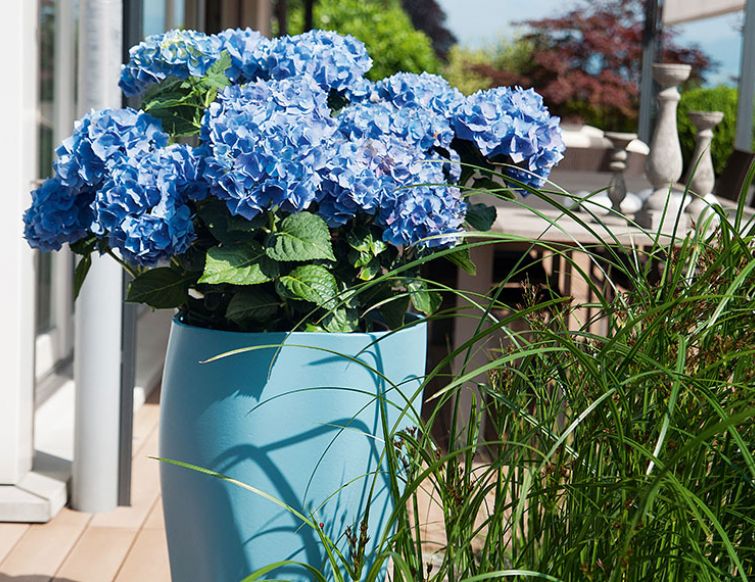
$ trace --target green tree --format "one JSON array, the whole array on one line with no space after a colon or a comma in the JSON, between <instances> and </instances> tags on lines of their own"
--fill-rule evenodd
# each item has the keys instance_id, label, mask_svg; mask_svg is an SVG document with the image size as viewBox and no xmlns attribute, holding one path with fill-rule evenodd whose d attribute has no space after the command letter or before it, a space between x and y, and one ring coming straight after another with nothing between
<instances>
[{"instance_id":1,"label":"green tree","mask_svg":"<svg viewBox=\"0 0 755 582\"><path fill-rule=\"evenodd\" d=\"M439 62L434 52L431 41L426 34L415 29L406 13L397 0L319 0L314 7L314 28L336 31L343 34L350 34L364 42L374 62L373 66L367 75L374 81L401 71L419 73L424 71L435 72L439 70ZM304 14L301 5L291 5L289 16L289 30L292 35L302 32L304 27Z\"/></svg>"}]
</instances>

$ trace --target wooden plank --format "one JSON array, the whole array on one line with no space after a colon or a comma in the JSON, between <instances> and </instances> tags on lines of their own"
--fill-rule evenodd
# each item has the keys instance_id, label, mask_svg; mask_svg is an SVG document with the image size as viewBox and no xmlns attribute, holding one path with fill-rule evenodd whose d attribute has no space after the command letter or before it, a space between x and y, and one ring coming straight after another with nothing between
<instances>
[{"instance_id":1,"label":"wooden plank","mask_svg":"<svg viewBox=\"0 0 755 582\"><path fill-rule=\"evenodd\" d=\"M0 564L4 560L23 535L28 529L30 525L18 523L2 523L0 526Z\"/></svg>"},{"instance_id":2,"label":"wooden plank","mask_svg":"<svg viewBox=\"0 0 755 582\"><path fill-rule=\"evenodd\" d=\"M159 419L159 405L151 403L145 403L136 413L134 418L133 429L132 451L134 457L139 454L141 449L157 427Z\"/></svg>"},{"instance_id":3,"label":"wooden plank","mask_svg":"<svg viewBox=\"0 0 755 582\"><path fill-rule=\"evenodd\" d=\"M55 575L60 566L81 535L90 519L89 514L72 511L64 508L50 523L29 526L7 557L0 564L0 573L9 576L33 575L38 576L42 579L46 576L50 578Z\"/></svg>"},{"instance_id":4,"label":"wooden plank","mask_svg":"<svg viewBox=\"0 0 755 582\"><path fill-rule=\"evenodd\" d=\"M165 528L163 512L163 506L161 496L155 502L143 526L143 529L153 529L164 530Z\"/></svg>"},{"instance_id":5,"label":"wooden plank","mask_svg":"<svg viewBox=\"0 0 755 582\"><path fill-rule=\"evenodd\" d=\"M157 456L158 436L158 431L154 430L134 459L132 479L132 505L128 507L119 507L110 512L95 514L92 519L92 527L111 527L133 529L141 528L159 495L159 462L152 457Z\"/></svg>"},{"instance_id":6,"label":"wooden plank","mask_svg":"<svg viewBox=\"0 0 755 582\"><path fill-rule=\"evenodd\" d=\"M138 532L134 529L89 527L84 532L56 574L52 582L61 582L73 580L77 582L106 582L114 579L135 539Z\"/></svg>"},{"instance_id":7,"label":"wooden plank","mask_svg":"<svg viewBox=\"0 0 755 582\"><path fill-rule=\"evenodd\" d=\"M139 533L114 582L171 582L166 538L164 531L157 529L143 529Z\"/></svg>"}]
</instances>

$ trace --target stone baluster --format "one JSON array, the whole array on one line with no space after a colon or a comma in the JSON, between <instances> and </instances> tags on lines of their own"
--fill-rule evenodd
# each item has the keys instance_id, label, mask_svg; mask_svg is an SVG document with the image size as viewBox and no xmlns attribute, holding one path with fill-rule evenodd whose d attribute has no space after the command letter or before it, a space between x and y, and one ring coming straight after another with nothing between
<instances>
[{"instance_id":1,"label":"stone baluster","mask_svg":"<svg viewBox=\"0 0 755 582\"><path fill-rule=\"evenodd\" d=\"M715 176L712 156L710 147L713 137L713 128L723 120L724 113L716 111L707 112L701 111L689 112L689 119L697 129L695 150L688 169L686 182L689 188L692 199L686 210L687 214L699 225L703 220L703 215L714 200L705 201L706 197L711 195L715 182Z\"/></svg>"},{"instance_id":2,"label":"stone baluster","mask_svg":"<svg viewBox=\"0 0 755 582\"><path fill-rule=\"evenodd\" d=\"M628 157L627 148L630 143L637 138L636 134L631 133L609 132L605 132L604 137L610 141L612 149L610 165L609 166L612 172L612 176L607 191L607 195L611 203L611 210L607 216L601 218L602 221L608 224L626 224L626 218L623 214L621 205L626 197L627 191L624 174Z\"/></svg>"},{"instance_id":3,"label":"stone baluster","mask_svg":"<svg viewBox=\"0 0 755 582\"><path fill-rule=\"evenodd\" d=\"M659 107L649 153L646 163L646 175L653 188L653 192L636 216L637 223L648 229L667 231L673 228L674 223L679 219L679 230L684 231L687 226L684 214L680 216L681 211L682 197L673 193L673 189L681 177L683 168L682 153L678 135L676 115L680 94L677 87L690 76L691 67L687 64L653 64L653 77L661 88L657 98Z\"/></svg>"}]
</instances>

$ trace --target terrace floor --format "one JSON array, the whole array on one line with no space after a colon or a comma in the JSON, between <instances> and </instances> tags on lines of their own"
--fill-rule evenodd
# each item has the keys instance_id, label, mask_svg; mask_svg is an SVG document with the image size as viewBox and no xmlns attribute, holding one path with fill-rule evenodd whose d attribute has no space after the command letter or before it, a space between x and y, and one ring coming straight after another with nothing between
<instances>
[{"instance_id":1,"label":"terrace floor","mask_svg":"<svg viewBox=\"0 0 755 582\"><path fill-rule=\"evenodd\" d=\"M170 582L167 551L160 495L158 461L149 458L157 454L158 420L158 389L149 401L136 412L134 422L132 493L132 506L119 508L111 512L90 514L64 509L49 523L36 525L0 523L0 582Z\"/></svg>"},{"instance_id":2,"label":"terrace floor","mask_svg":"<svg viewBox=\"0 0 755 582\"><path fill-rule=\"evenodd\" d=\"M0 523L0 582L170 582L170 577L159 481L159 463L152 458L158 453L159 390L154 390L148 400L135 414L133 433L132 505L106 513L84 513L65 508L52 520L45 524ZM428 484L419 496L420 520L426 557L434 562L434 554L445 542L442 511L430 492L434 489Z\"/></svg>"}]
</instances>

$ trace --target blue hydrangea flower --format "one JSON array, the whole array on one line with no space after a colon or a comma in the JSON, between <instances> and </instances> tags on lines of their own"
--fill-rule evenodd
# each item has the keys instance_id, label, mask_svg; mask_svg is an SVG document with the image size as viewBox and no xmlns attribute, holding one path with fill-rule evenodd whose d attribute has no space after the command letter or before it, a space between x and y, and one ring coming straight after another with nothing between
<instances>
[{"instance_id":1,"label":"blue hydrangea flower","mask_svg":"<svg viewBox=\"0 0 755 582\"><path fill-rule=\"evenodd\" d=\"M444 117L429 109L417 107L401 107L389 102L381 102L375 103L368 102L349 105L338 114L339 130L348 137L357 139L364 137L378 139L385 135L392 135L425 151L429 151L435 147L440 147L448 150L454 137L449 121Z\"/></svg>"},{"instance_id":2,"label":"blue hydrangea flower","mask_svg":"<svg viewBox=\"0 0 755 582\"><path fill-rule=\"evenodd\" d=\"M377 221L384 229L383 240L397 246L418 245L423 248L435 248L453 246L458 242L465 216L467 206L458 188L447 186L416 186L391 191L381 203L381 210Z\"/></svg>"},{"instance_id":3,"label":"blue hydrangea flower","mask_svg":"<svg viewBox=\"0 0 755 582\"><path fill-rule=\"evenodd\" d=\"M318 197L319 213L331 227L340 227L359 215L367 216L378 215L384 226L390 222L392 231L386 230L385 240L397 244L405 244L418 241L430 227L430 222L424 232L421 227L416 238L402 230L406 225L397 218L403 211L400 206L404 198L412 197L410 192L416 189L426 192L446 189L442 158L436 154L428 154L416 146L389 134L374 138L341 139L335 146L325 169L322 190ZM397 232L403 232L402 242L396 242L400 238ZM446 230L432 233L443 234Z\"/></svg>"},{"instance_id":4,"label":"blue hydrangea flower","mask_svg":"<svg viewBox=\"0 0 755 582\"><path fill-rule=\"evenodd\" d=\"M453 125L457 138L474 144L482 156L493 162L513 164L521 169L503 168L504 173L537 189L543 185L551 170L563 157L564 146L559 125L559 117L551 116L541 97L531 89L500 87L471 94L454 116Z\"/></svg>"},{"instance_id":5,"label":"blue hydrangea flower","mask_svg":"<svg viewBox=\"0 0 755 582\"><path fill-rule=\"evenodd\" d=\"M37 189L32 192L32 204L24 214L24 236L31 247L46 251L59 250L63 244L76 242L85 236L92 219L91 203L94 197L94 191L90 189L81 190L67 186L55 177L47 180Z\"/></svg>"},{"instance_id":6,"label":"blue hydrangea flower","mask_svg":"<svg viewBox=\"0 0 755 582\"><path fill-rule=\"evenodd\" d=\"M248 28L243 29L228 29L218 34L222 44L220 49L227 51L231 58L231 67L226 70L226 74L231 81L235 83L254 81L267 76L266 66L270 45L270 41L258 32Z\"/></svg>"},{"instance_id":7,"label":"blue hydrangea flower","mask_svg":"<svg viewBox=\"0 0 755 582\"><path fill-rule=\"evenodd\" d=\"M333 91L347 93L353 90L359 93L366 92L368 85L364 84L363 75L372 67L372 62L363 43L352 36L339 34L331 31L313 30L300 35L280 37L271 43L267 64L270 77L274 79L283 79L306 75L311 76L325 92Z\"/></svg>"},{"instance_id":8,"label":"blue hydrangea flower","mask_svg":"<svg viewBox=\"0 0 755 582\"><path fill-rule=\"evenodd\" d=\"M163 132L159 121L146 113L127 108L125 109L106 109L90 112L77 122L73 135L64 141L56 150L57 157L54 163L55 174L63 184L72 188L99 187L108 170L123 159L138 156L165 145L168 140L167 134Z\"/></svg>"},{"instance_id":9,"label":"blue hydrangea flower","mask_svg":"<svg viewBox=\"0 0 755 582\"><path fill-rule=\"evenodd\" d=\"M450 119L456 111L464 102L464 96L458 89L451 87L447 81L438 75L426 73L417 74L409 73L397 73L375 83L369 101L388 101L400 107L417 107L423 110L430 110L442 116Z\"/></svg>"},{"instance_id":10,"label":"blue hydrangea flower","mask_svg":"<svg viewBox=\"0 0 755 582\"><path fill-rule=\"evenodd\" d=\"M250 219L267 209L277 207L287 213L307 209L315 197L321 182L320 170L324 167L328 154L330 140L336 129L328 107L327 96L308 76L278 81L259 82L226 88L217 101L211 105L204 117L201 138L207 150L204 174L215 197L225 201L231 213Z\"/></svg>"},{"instance_id":11,"label":"blue hydrangea flower","mask_svg":"<svg viewBox=\"0 0 755 582\"><path fill-rule=\"evenodd\" d=\"M203 77L219 57L223 47L223 42L220 37L189 30L172 30L165 33L149 36L144 41L129 50L129 62L122 67L119 85L126 96L140 95L148 86L161 82L169 77L184 79L192 76Z\"/></svg>"},{"instance_id":12,"label":"blue hydrangea flower","mask_svg":"<svg viewBox=\"0 0 755 582\"><path fill-rule=\"evenodd\" d=\"M195 192L196 184L201 179L198 159L190 146L175 144L140 157L126 160L113 169L110 178L97 193L93 206L95 215L93 231L97 235L107 237L110 248L117 249L128 263L148 266L185 252L194 240L192 217L187 201Z\"/></svg>"}]
</instances>

